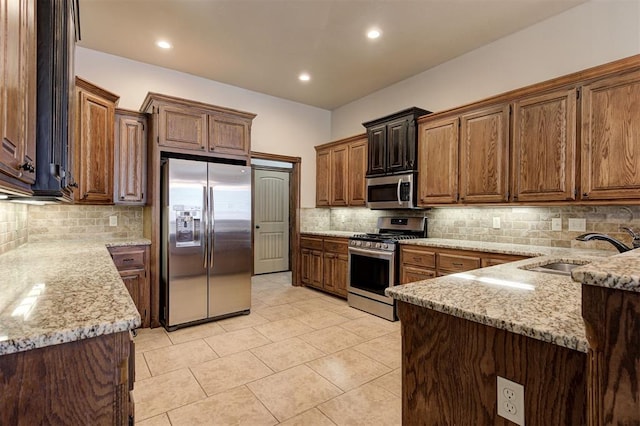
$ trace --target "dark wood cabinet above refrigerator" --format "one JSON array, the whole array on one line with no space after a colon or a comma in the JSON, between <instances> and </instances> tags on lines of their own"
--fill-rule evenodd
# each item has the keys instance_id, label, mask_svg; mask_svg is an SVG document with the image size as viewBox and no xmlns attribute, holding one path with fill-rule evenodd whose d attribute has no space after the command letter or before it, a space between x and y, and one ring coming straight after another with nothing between
<instances>
[{"instance_id":1,"label":"dark wood cabinet above refrigerator","mask_svg":"<svg viewBox=\"0 0 640 426\"><path fill-rule=\"evenodd\" d=\"M413 107L378 119L363 123L367 129L368 145L368 153L367 176L374 176L399 173L410 171L417 171L417 140L416 119L431 112L417 107Z\"/></svg>"}]
</instances>

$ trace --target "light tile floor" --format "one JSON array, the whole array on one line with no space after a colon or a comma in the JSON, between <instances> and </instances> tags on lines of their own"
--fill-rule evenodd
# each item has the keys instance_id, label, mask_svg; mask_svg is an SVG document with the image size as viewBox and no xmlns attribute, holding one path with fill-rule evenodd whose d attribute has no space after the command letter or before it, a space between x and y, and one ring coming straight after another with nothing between
<instances>
[{"instance_id":1,"label":"light tile floor","mask_svg":"<svg viewBox=\"0 0 640 426\"><path fill-rule=\"evenodd\" d=\"M251 314L170 332L160 328L140 330L136 339L136 380L134 392L137 425L304 425L401 425L401 343L399 322L393 323L349 307L345 301L308 288L292 287L290 272L253 277Z\"/></svg>"}]
</instances>

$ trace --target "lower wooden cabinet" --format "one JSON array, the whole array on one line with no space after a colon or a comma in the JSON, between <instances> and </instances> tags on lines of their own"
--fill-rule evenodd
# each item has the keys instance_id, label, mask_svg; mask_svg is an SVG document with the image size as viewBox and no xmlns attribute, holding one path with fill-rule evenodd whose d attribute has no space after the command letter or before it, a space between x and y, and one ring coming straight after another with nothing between
<instances>
[{"instance_id":1,"label":"lower wooden cabinet","mask_svg":"<svg viewBox=\"0 0 640 426\"><path fill-rule=\"evenodd\" d=\"M466 271L526 259L526 256L511 255L465 250L445 249L412 245L401 245L400 264L400 283L403 284Z\"/></svg>"},{"instance_id":2,"label":"lower wooden cabinet","mask_svg":"<svg viewBox=\"0 0 640 426\"><path fill-rule=\"evenodd\" d=\"M316 236L301 236L301 281L303 285L306 285L346 298L347 294L348 253L348 240L345 238L324 238Z\"/></svg>"},{"instance_id":3,"label":"lower wooden cabinet","mask_svg":"<svg viewBox=\"0 0 640 426\"><path fill-rule=\"evenodd\" d=\"M110 253L125 285L140 314L141 320L141 327L145 328L150 326L150 299L149 264L149 246L123 246L109 248Z\"/></svg>"},{"instance_id":4,"label":"lower wooden cabinet","mask_svg":"<svg viewBox=\"0 0 640 426\"><path fill-rule=\"evenodd\" d=\"M134 380L134 350L130 332L126 331L0 356L0 393L3 408L0 412L0 425L112 425L123 426L133 424L134 420L133 402L130 396Z\"/></svg>"}]
</instances>

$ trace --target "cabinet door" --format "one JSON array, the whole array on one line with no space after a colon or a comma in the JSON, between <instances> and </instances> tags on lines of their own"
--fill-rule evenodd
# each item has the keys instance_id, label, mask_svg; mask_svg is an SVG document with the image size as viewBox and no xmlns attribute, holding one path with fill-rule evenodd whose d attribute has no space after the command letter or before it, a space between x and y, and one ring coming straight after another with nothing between
<instances>
[{"instance_id":1,"label":"cabinet door","mask_svg":"<svg viewBox=\"0 0 640 426\"><path fill-rule=\"evenodd\" d=\"M380 125L378 126L367 129L368 141L368 150L369 154L368 161L368 167L367 174L384 174L386 171L387 145L386 143L387 139L387 125Z\"/></svg>"},{"instance_id":2,"label":"cabinet door","mask_svg":"<svg viewBox=\"0 0 640 426\"><path fill-rule=\"evenodd\" d=\"M330 158L331 154L330 149L326 149L317 151L316 156L316 206L328 206L330 203L330 175L331 177Z\"/></svg>"},{"instance_id":3,"label":"cabinet door","mask_svg":"<svg viewBox=\"0 0 640 426\"><path fill-rule=\"evenodd\" d=\"M335 292L335 277L336 261L337 255L330 253L323 253L323 289L330 292Z\"/></svg>"},{"instance_id":4,"label":"cabinet door","mask_svg":"<svg viewBox=\"0 0 640 426\"><path fill-rule=\"evenodd\" d=\"M307 285L311 285L311 273L312 263L311 250L307 249L301 249L301 283Z\"/></svg>"},{"instance_id":5,"label":"cabinet door","mask_svg":"<svg viewBox=\"0 0 640 426\"><path fill-rule=\"evenodd\" d=\"M413 282L420 281L436 277L436 271L432 269L426 269L405 265L404 264L401 268L400 284L405 284Z\"/></svg>"},{"instance_id":6,"label":"cabinet door","mask_svg":"<svg viewBox=\"0 0 640 426\"><path fill-rule=\"evenodd\" d=\"M344 254L339 254L335 256L334 263L334 268L332 277L334 286L335 293L343 297L347 297L348 268L348 255Z\"/></svg>"},{"instance_id":7,"label":"cabinet door","mask_svg":"<svg viewBox=\"0 0 640 426\"><path fill-rule=\"evenodd\" d=\"M458 151L459 129L459 118L453 118L419 124L418 159L420 166L420 172L418 176L418 195L420 205L456 203L458 196Z\"/></svg>"},{"instance_id":8,"label":"cabinet door","mask_svg":"<svg viewBox=\"0 0 640 426\"><path fill-rule=\"evenodd\" d=\"M149 315L150 303L149 286L147 282L145 270L137 269L139 270L132 270L122 271L120 274L123 281L129 293L139 312L141 319L141 327L149 327Z\"/></svg>"},{"instance_id":9,"label":"cabinet door","mask_svg":"<svg viewBox=\"0 0 640 426\"><path fill-rule=\"evenodd\" d=\"M159 122L158 127L159 135L157 141L159 145L163 146L193 150L204 151L207 143L207 114L201 111L184 107L184 108L163 105L159 107Z\"/></svg>"},{"instance_id":10,"label":"cabinet door","mask_svg":"<svg viewBox=\"0 0 640 426\"><path fill-rule=\"evenodd\" d=\"M115 204L122 204L143 205L145 201L147 168L146 161L146 117L136 113L128 114L117 113L115 129L114 172L115 180L114 184L115 190Z\"/></svg>"},{"instance_id":11,"label":"cabinet door","mask_svg":"<svg viewBox=\"0 0 640 426\"><path fill-rule=\"evenodd\" d=\"M367 159L367 139L363 139L349 144L349 152L348 157L349 161L348 172L348 182L349 188L348 205L353 206L364 206L366 201L366 183L365 179Z\"/></svg>"},{"instance_id":12,"label":"cabinet door","mask_svg":"<svg viewBox=\"0 0 640 426\"><path fill-rule=\"evenodd\" d=\"M0 176L5 175L11 178L16 178L25 183L35 183L35 168L36 70L36 53L35 0L0 0L0 37L3 41L0 45L0 154Z\"/></svg>"},{"instance_id":13,"label":"cabinet door","mask_svg":"<svg viewBox=\"0 0 640 426\"><path fill-rule=\"evenodd\" d=\"M407 170L408 166L407 162L408 140L408 120L406 118L394 121L387 124L387 163L386 172L397 172Z\"/></svg>"},{"instance_id":14,"label":"cabinet door","mask_svg":"<svg viewBox=\"0 0 640 426\"><path fill-rule=\"evenodd\" d=\"M569 89L515 101L513 116L513 201L537 201L575 200L576 158L576 89Z\"/></svg>"},{"instance_id":15,"label":"cabinet door","mask_svg":"<svg viewBox=\"0 0 640 426\"><path fill-rule=\"evenodd\" d=\"M250 132L250 121L227 116L217 116L209 115L209 140L208 138L209 151L221 154L230 154L245 157L249 156Z\"/></svg>"},{"instance_id":16,"label":"cabinet door","mask_svg":"<svg viewBox=\"0 0 640 426\"><path fill-rule=\"evenodd\" d=\"M499 105L497 106L466 114L461 117L460 144L460 201L467 202L506 202L508 198L508 185L509 109L509 105Z\"/></svg>"},{"instance_id":17,"label":"cabinet door","mask_svg":"<svg viewBox=\"0 0 640 426\"><path fill-rule=\"evenodd\" d=\"M625 199L640 199L640 71L596 81L595 83L583 87L581 143L582 153L581 169L582 185L582 198L590 200Z\"/></svg>"},{"instance_id":18,"label":"cabinet door","mask_svg":"<svg viewBox=\"0 0 640 426\"><path fill-rule=\"evenodd\" d=\"M330 206L345 206L347 205L349 185L348 182L348 145L345 144L332 148L330 158L330 169L331 173L330 182Z\"/></svg>"},{"instance_id":19,"label":"cabinet door","mask_svg":"<svg viewBox=\"0 0 640 426\"><path fill-rule=\"evenodd\" d=\"M113 202L113 172L114 124L115 104L78 87L77 91L78 109L76 129L74 164L75 172L75 177L78 183L78 190L74 195L76 202L94 204L108 204Z\"/></svg>"},{"instance_id":20,"label":"cabinet door","mask_svg":"<svg viewBox=\"0 0 640 426\"><path fill-rule=\"evenodd\" d=\"M310 284L315 287L321 289L323 288L323 253L320 251L315 251L315 250L311 252L311 262L310 275L311 277Z\"/></svg>"}]
</instances>

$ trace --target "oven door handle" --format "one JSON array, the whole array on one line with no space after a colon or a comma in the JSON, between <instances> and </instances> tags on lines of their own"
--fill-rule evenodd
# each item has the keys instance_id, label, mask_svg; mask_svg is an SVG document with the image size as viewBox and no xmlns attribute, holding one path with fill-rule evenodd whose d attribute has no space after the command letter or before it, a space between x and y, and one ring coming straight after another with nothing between
<instances>
[{"instance_id":1,"label":"oven door handle","mask_svg":"<svg viewBox=\"0 0 640 426\"><path fill-rule=\"evenodd\" d=\"M398 181L397 188L397 200L399 205L402 205L401 194L401 187L402 179L401 177Z\"/></svg>"},{"instance_id":2,"label":"oven door handle","mask_svg":"<svg viewBox=\"0 0 640 426\"><path fill-rule=\"evenodd\" d=\"M359 248L355 248L349 247L349 253L361 254L366 256L384 259L392 259L395 252L384 252Z\"/></svg>"}]
</instances>

